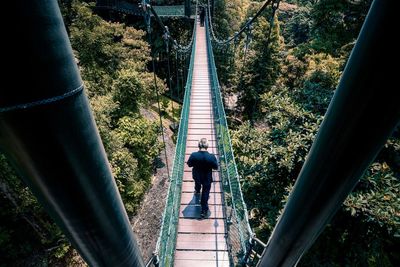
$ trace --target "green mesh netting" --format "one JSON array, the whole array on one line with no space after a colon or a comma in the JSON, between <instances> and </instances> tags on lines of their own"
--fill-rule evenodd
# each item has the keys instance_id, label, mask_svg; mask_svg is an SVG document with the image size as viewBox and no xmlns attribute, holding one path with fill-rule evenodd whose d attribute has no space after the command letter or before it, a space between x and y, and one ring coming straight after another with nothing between
<instances>
[{"instance_id":1,"label":"green mesh netting","mask_svg":"<svg viewBox=\"0 0 400 267\"><path fill-rule=\"evenodd\" d=\"M217 141L220 157L220 161L221 179L223 184L227 221L226 225L227 229L228 244L230 249L231 256L235 263L239 263L247 251L250 238L254 235L249 225L247 209L243 197L240 185L239 177L235 161L227 122L217 74L210 36L210 31L208 23L206 23L207 50L209 61L211 88L213 96L213 105L214 109L215 125L217 136Z\"/></svg>"},{"instance_id":2,"label":"green mesh netting","mask_svg":"<svg viewBox=\"0 0 400 267\"><path fill-rule=\"evenodd\" d=\"M167 196L166 206L164 212L161 230L156 250L160 261L160 266L173 266L173 259L177 235L177 227L179 215L182 181L184 168L186 143L187 138L190 103L190 99L193 73L196 38L196 27L194 27L193 34L191 59L189 67L183 104L182 108L175 153L175 154L170 183Z\"/></svg>"}]
</instances>

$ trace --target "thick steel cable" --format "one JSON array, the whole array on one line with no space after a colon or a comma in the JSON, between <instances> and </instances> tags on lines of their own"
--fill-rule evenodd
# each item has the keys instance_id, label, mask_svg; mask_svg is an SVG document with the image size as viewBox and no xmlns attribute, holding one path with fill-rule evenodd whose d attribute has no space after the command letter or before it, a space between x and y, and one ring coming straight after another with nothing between
<instances>
[{"instance_id":1,"label":"thick steel cable","mask_svg":"<svg viewBox=\"0 0 400 267\"><path fill-rule=\"evenodd\" d=\"M178 53L179 52L175 51L175 67L176 81L177 97L178 102L179 100L180 91L179 84L179 80L178 63Z\"/></svg>"},{"instance_id":2,"label":"thick steel cable","mask_svg":"<svg viewBox=\"0 0 400 267\"><path fill-rule=\"evenodd\" d=\"M182 53L186 53L190 50L193 43L193 39L194 37L192 36L191 40L188 45L184 46L179 44L175 39L173 39L169 33L168 29L164 24L161 19L158 15L156 11L154 9L152 5L148 4L147 3L147 8L148 8L155 18L157 22L162 28L163 30L168 32L168 37L172 42L174 45L173 47ZM197 12L197 8L196 6L196 10Z\"/></svg>"},{"instance_id":3,"label":"thick steel cable","mask_svg":"<svg viewBox=\"0 0 400 267\"><path fill-rule=\"evenodd\" d=\"M163 143L164 147L164 151L166 162L166 166L168 174L168 180L170 180L170 176L168 158L166 148L165 136L162 121L161 108L160 103L160 99L156 77L155 57L153 53L151 53L152 61L152 65L154 80L154 85L156 94L158 110L161 130ZM168 29L163 23L157 13L151 5L145 2L142 3L146 15L150 11L156 19L159 24L164 30L164 34L166 34L167 38L171 40L174 44L174 45L178 47L178 51L181 50L185 51L187 47L184 47L178 44L177 41L170 36ZM145 16L145 21L147 25L147 29L149 38L149 43L151 47L152 45L150 18ZM169 85L171 90L170 68L169 55L168 51L168 65ZM188 46L189 48L192 46L194 37L192 33L192 39ZM174 112L174 107L172 102L173 114ZM196 5L196 12L197 10L197 3ZM168 46L167 49L169 51Z\"/></svg>"},{"instance_id":4,"label":"thick steel cable","mask_svg":"<svg viewBox=\"0 0 400 267\"><path fill-rule=\"evenodd\" d=\"M272 12L271 17L269 23L268 35L266 43L266 46L265 46L267 50L266 53L268 55L270 51L269 47L270 45L272 30L274 26L274 21L276 10L279 8L280 0L278 0L272 4ZM256 96L254 104L252 107L251 121L250 119L250 121L253 126L254 123L254 119L256 108L258 104L259 97L258 96L258 91L256 88Z\"/></svg>"},{"instance_id":5,"label":"thick steel cable","mask_svg":"<svg viewBox=\"0 0 400 267\"><path fill-rule=\"evenodd\" d=\"M167 174L168 180L170 180L170 176L169 167L166 144L165 140L164 129L162 119L160 102L160 98L159 94L158 89L156 74L155 59L154 55L151 51L152 64L152 68L154 81L154 89L156 93L157 102L158 110L160 125L160 129L162 134L162 138L164 149L165 160L166 162ZM150 31L148 34L149 41L150 47L152 44L152 39Z\"/></svg>"},{"instance_id":6,"label":"thick steel cable","mask_svg":"<svg viewBox=\"0 0 400 267\"><path fill-rule=\"evenodd\" d=\"M172 107L172 122L174 125L175 120L174 115L175 113L173 95L173 91L171 78L170 61L170 52L169 39L169 35L167 35L164 40L166 45L167 55L167 72L168 84L170 92L171 103ZM164 34L168 34L168 30L167 32Z\"/></svg>"},{"instance_id":7,"label":"thick steel cable","mask_svg":"<svg viewBox=\"0 0 400 267\"><path fill-rule=\"evenodd\" d=\"M181 77L181 87L183 91L185 87L184 82L186 80L185 77L186 74L185 73L184 63L183 65L184 60L182 58L182 54L180 54L180 61L181 69L180 67Z\"/></svg>"}]
</instances>

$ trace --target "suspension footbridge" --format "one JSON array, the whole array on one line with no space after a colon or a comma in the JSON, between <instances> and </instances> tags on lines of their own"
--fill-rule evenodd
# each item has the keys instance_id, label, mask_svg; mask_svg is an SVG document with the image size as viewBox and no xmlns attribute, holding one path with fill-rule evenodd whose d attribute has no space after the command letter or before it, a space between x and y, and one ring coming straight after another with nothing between
<instances>
[{"instance_id":1,"label":"suspension footbridge","mask_svg":"<svg viewBox=\"0 0 400 267\"><path fill-rule=\"evenodd\" d=\"M161 232L157 246L156 254L161 266L170 266L173 262L175 266L230 266L242 256L246 254L247 244L251 235L246 209L240 189L238 176L231 146L222 102L209 33L209 26L201 27L199 21L195 18L191 56L182 111L172 174L166 205ZM191 153L198 150L197 143L200 138L207 138L210 144L209 151L219 159L220 170L213 172L213 182L210 193L210 217L200 220L200 211L199 198L194 192L194 182L192 178L191 169L187 166L186 162Z\"/></svg>"},{"instance_id":2,"label":"suspension footbridge","mask_svg":"<svg viewBox=\"0 0 400 267\"><path fill-rule=\"evenodd\" d=\"M191 171L185 164L182 185L182 191L180 204L175 254L174 258L175 266L229 266L229 259L227 247L225 220L225 209L222 194L222 185L219 172L213 172L213 178L214 182L211 187L209 205L211 215L207 218L200 220L200 195L193 193L194 189L194 182L192 178ZM214 125L213 103L209 75L206 37L205 28L196 23L196 40L194 52L193 72L190 96L190 107L188 117L188 130L186 142L185 157L185 163L191 153L198 150L197 143L200 138L204 137L209 140L209 152L219 158L218 149L216 143L217 138Z\"/></svg>"},{"instance_id":3,"label":"suspension footbridge","mask_svg":"<svg viewBox=\"0 0 400 267\"><path fill-rule=\"evenodd\" d=\"M335 213L398 123L400 115L398 93L393 85L396 76L387 69L374 66L384 66L384 58L389 58L392 41L384 30L394 24L394 1L375 0L368 15L321 127L286 205L266 245L257 241L250 226L231 143L212 47L229 43L245 31L250 31L253 22L269 3L275 11L279 6L279 0L267 0L253 18L235 35L225 40L218 40L213 31L211 18L207 13L205 27L200 27L195 15L192 42L184 47L172 39L155 10L146 0L143 4L141 13L150 29L150 11L165 30L165 35L178 52L190 54L190 60L174 160L162 223L155 253L148 265L177 266L293 266L309 248ZM24 81L15 80L13 88L0 91L0 145L27 184L68 238L90 266L145 266L111 172L88 102L58 6L56 1L31 0L26 2L14 1L11 10L16 10L16 21L24 22L8 37L12 41L25 43L29 49L22 49L12 44L7 51L15 52L7 77L15 77L21 66L28 68ZM185 163L201 137L210 139L210 151L219 158L219 170L213 173L214 181L209 200L211 215L203 220L199 220L199 205L195 195L190 170ZM26 86L26 79L33 86L34 90ZM368 127L371 120L375 122L375 128ZM254 246L262 247L260 252L255 251ZM366 140L360 140L361 133Z\"/></svg>"}]
</instances>

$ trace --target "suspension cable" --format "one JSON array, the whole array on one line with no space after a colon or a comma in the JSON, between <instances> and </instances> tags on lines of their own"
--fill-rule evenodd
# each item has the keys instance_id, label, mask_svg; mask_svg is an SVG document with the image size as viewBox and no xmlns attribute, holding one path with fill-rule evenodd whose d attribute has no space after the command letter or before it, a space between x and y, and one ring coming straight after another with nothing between
<instances>
[{"instance_id":1,"label":"suspension cable","mask_svg":"<svg viewBox=\"0 0 400 267\"><path fill-rule=\"evenodd\" d=\"M240 36L240 34L244 32L261 14L266 8L268 5L272 3L273 7L276 6L277 1L279 6L279 0L266 0L263 5L257 12L254 16L255 17L250 17L244 26L237 32L232 36L224 40L221 40L217 38L214 32L213 27L212 20L210 15L208 16L209 20L211 34L215 42L220 45L224 45L231 42L236 38ZM208 0L208 14L212 14L210 12L210 0Z\"/></svg>"},{"instance_id":2,"label":"suspension cable","mask_svg":"<svg viewBox=\"0 0 400 267\"><path fill-rule=\"evenodd\" d=\"M157 102L160 127L164 149L164 154L166 163L167 173L168 180L170 180L170 176L168 159L167 152L164 130L162 119L160 101L160 96L158 90L157 80L156 76L155 57L153 52L149 52L151 53L152 63L152 67L154 83L154 90L156 94ZM150 21L151 20L145 20L146 24L149 23L147 26L148 34L148 38L150 46L152 46L151 28Z\"/></svg>"},{"instance_id":3,"label":"suspension cable","mask_svg":"<svg viewBox=\"0 0 400 267\"><path fill-rule=\"evenodd\" d=\"M175 51L175 66L176 82L177 96L178 104L179 102L180 91L179 78L178 61L178 53L179 52Z\"/></svg>"},{"instance_id":4,"label":"suspension cable","mask_svg":"<svg viewBox=\"0 0 400 267\"><path fill-rule=\"evenodd\" d=\"M182 54L179 55L180 59L180 64L181 68L179 70L181 74L181 87L183 91L185 86L184 84L185 76L184 60L182 58ZM180 97L180 94L179 95Z\"/></svg>"},{"instance_id":5,"label":"suspension cable","mask_svg":"<svg viewBox=\"0 0 400 267\"><path fill-rule=\"evenodd\" d=\"M171 79L170 60L170 48L169 44L170 38L168 28L166 25L166 30L163 36L164 41L165 43L167 54L167 67L168 71L167 74L168 84L170 92L171 103L172 107L172 122L174 125L175 121L174 115L175 113L174 107L173 92L172 83Z\"/></svg>"},{"instance_id":6,"label":"suspension cable","mask_svg":"<svg viewBox=\"0 0 400 267\"><path fill-rule=\"evenodd\" d=\"M144 18L147 30L149 41L150 46L152 46L151 27L151 21L150 12L152 13L158 23L164 31L164 36L165 36L168 55L168 74L169 86L171 90L170 68L169 55L169 47L168 40L172 41L174 45L173 47L179 52L184 53L191 48L194 38L194 34L193 34L190 42L187 46L183 46L179 44L176 40L172 38L169 32L168 27L166 27L148 0L143 0L141 4L144 11ZM151 53L152 61L152 67L154 79L154 85L157 101L158 110L160 122L160 126L161 130L165 156L166 160L166 164L168 179L170 180L169 164L168 161L164 130L162 120L160 101L160 96L158 90L156 75L155 58L154 53ZM174 115L174 106L172 101L172 111ZM196 27L196 25L193 26ZM173 119L174 122L174 116Z\"/></svg>"},{"instance_id":7,"label":"suspension cable","mask_svg":"<svg viewBox=\"0 0 400 267\"><path fill-rule=\"evenodd\" d=\"M276 10L279 8L280 0L276 0L272 5L272 12L271 17L269 23L269 29L268 29L266 45L265 46L267 50L266 52L267 54L268 55L270 51L269 47L271 39L272 31L272 30L274 26L274 22ZM258 95L258 91L256 88L256 95L255 99L254 104L252 107L251 121L250 119L250 121L252 125L254 124L254 120L255 114L259 99Z\"/></svg>"},{"instance_id":8,"label":"suspension cable","mask_svg":"<svg viewBox=\"0 0 400 267\"><path fill-rule=\"evenodd\" d=\"M249 46L250 39L246 39L246 43L248 43L249 44L245 44L244 51L243 59L243 63L240 70L239 86L240 86L239 88L240 90L243 85L244 67L245 69L247 58L247 54Z\"/></svg>"},{"instance_id":9,"label":"suspension cable","mask_svg":"<svg viewBox=\"0 0 400 267\"><path fill-rule=\"evenodd\" d=\"M151 12L155 18L157 22L161 27L163 30L164 28L164 35L167 31L168 35L168 39L170 39L173 44L173 48L177 49L178 51L182 53L186 53L189 52L193 43L194 36L192 35L191 41L190 41L188 45L184 46L180 44L174 39L173 39L169 33L168 27L166 27L157 13L151 4L144 0L142 4L145 11L148 15L149 16L148 12Z\"/></svg>"},{"instance_id":10,"label":"suspension cable","mask_svg":"<svg viewBox=\"0 0 400 267\"><path fill-rule=\"evenodd\" d=\"M159 237L156 246L154 253L156 264L158 267L160 260L159 255L160 251L160 247L162 240L163 234L165 230L166 225L168 225L168 236L166 237L169 241L170 237L169 234L171 230L170 228L173 224L172 220L174 219L177 213L174 209L168 219L167 214L167 208L176 206L176 201L175 194L177 187L176 183L174 186L174 175L176 175L174 170L176 167L176 159L179 163L179 157L177 158L177 154L175 154L172 173L171 176L168 176L170 182L167 195L166 202L166 209L163 214L162 223ZM150 16L150 12L157 14L151 7L148 0L143 0L142 5L145 13L144 17L149 37L149 42L151 46L152 43L151 34ZM186 52L180 49L178 43L170 37L169 33L167 28L161 24L164 30L164 34L167 33L169 37L167 38L172 41L176 52L182 54ZM193 51L195 45L196 21L198 20L194 19L194 24L191 42L189 46ZM153 53L152 55L152 63L153 67L154 81L155 85L157 85L156 81L155 68L155 58ZM168 206L168 201L171 197L173 195L172 202ZM161 113L160 104L158 100L158 104L159 114ZM178 139L180 135L181 127L179 127L178 134ZM161 256L163 261L165 254L164 256L161 251ZM157 97L159 100L158 90L156 90ZM196 15L197 13L197 2L196 0ZM180 148L180 152L175 153L182 153L182 148ZM158 23L163 22L160 20L158 20ZM164 133L162 134L164 139ZM156 18L159 16L155 16ZM179 143L179 139L177 143ZM160 120L161 122L161 115Z\"/></svg>"},{"instance_id":11,"label":"suspension cable","mask_svg":"<svg viewBox=\"0 0 400 267\"><path fill-rule=\"evenodd\" d=\"M279 8L280 0L276 0L272 5L272 13L270 18L269 25L268 36L266 44L266 48L270 47L269 46L270 41L273 27L274 27L274 21L276 10Z\"/></svg>"}]
</instances>

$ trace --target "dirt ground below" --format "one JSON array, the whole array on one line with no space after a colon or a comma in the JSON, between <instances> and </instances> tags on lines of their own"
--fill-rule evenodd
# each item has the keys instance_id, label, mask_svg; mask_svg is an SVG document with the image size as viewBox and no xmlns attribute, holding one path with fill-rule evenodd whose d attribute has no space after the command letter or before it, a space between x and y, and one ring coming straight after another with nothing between
<instances>
[{"instance_id":1,"label":"dirt ground below","mask_svg":"<svg viewBox=\"0 0 400 267\"><path fill-rule=\"evenodd\" d=\"M165 200L167 193L169 182L166 162L164 150L160 154L160 159L163 163L161 168L157 168L156 172L153 177L152 184L145 196L138 212L131 220L132 225L144 259L146 261L151 258L152 254L155 249L160 229L161 229L161 222L163 213L165 206ZM164 118L163 119L163 123L169 171L171 172L175 150L175 145L172 140L173 133L168 126L172 123ZM141 112L142 116L154 121L159 121L158 115L152 111L142 109ZM160 140L162 143L162 138L160 135Z\"/></svg>"}]
</instances>

